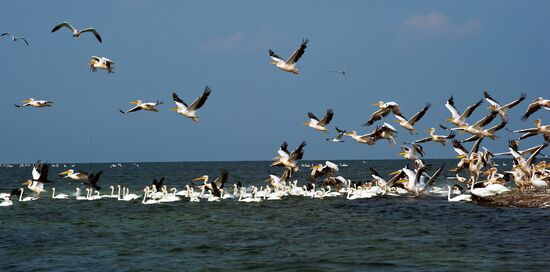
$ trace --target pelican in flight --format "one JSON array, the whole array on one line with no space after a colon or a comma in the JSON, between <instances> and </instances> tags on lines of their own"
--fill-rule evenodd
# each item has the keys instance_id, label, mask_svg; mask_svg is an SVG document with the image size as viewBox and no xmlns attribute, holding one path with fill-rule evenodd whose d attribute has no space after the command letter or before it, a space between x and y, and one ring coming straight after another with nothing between
<instances>
[{"instance_id":1,"label":"pelican in flight","mask_svg":"<svg viewBox=\"0 0 550 272\"><path fill-rule=\"evenodd\" d=\"M135 100L129 103L131 104L135 104L136 106L126 111L123 111L119 109L120 112L124 114L141 110L149 111L158 112L158 111L156 107L157 106L164 103L163 102L158 100L155 102L151 102L143 103L142 100Z\"/></svg>"},{"instance_id":2,"label":"pelican in flight","mask_svg":"<svg viewBox=\"0 0 550 272\"><path fill-rule=\"evenodd\" d=\"M35 100L34 98L31 98L21 101L25 104L19 105L15 104L14 106L18 108L21 108L29 106L34 107L40 108L43 107L51 107L53 103L52 101L42 100Z\"/></svg>"},{"instance_id":3,"label":"pelican in flight","mask_svg":"<svg viewBox=\"0 0 550 272\"><path fill-rule=\"evenodd\" d=\"M512 131L512 132L517 133L524 133L517 139L520 140L540 134L543 135L544 138L546 142L550 142L550 125L542 125L542 123L541 119L536 119L534 122L535 126L534 128L530 128L517 130Z\"/></svg>"},{"instance_id":4,"label":"pelican in flight","mask_svg":"<svg viewBox=\"0 0 550 272\"><path fill-rule=\"evenodd\" d=\"M411 118L407 120L406 118L401 115L395 115L395 117L399 120L395 120L395 122L398 122L400 126L401 126L406 129L412 134L416 134L416 128L414 128L414 124L420 120L431 106L430 102L427 105L418 112L412 117Z\"/></svg>"},{"instance_id":5,"label":"pelican in flight","mask_svg":"<svg viewBox=\"0 0 550 272\"><path fill-rule=\"evenodd\" d=\"M281 57L277 56L270 48L269 50L269 54L273 61L270 63L276 65L276 67L282 70L287 72L291 72L295 74L299 73L297 68L295 67L295 63L302 57L309 41L308 39L303 39L301 44L299 48L295 50L288 60L284 61Z\"/></svg>"},{"instance_id":6,"label":"pelican in flight","mask_svg":"<svg viewBox=\"0 0 550 272\"><path fill-rule=\"evenodd\" d=\"M185 102L180 99L176 93L173 93L173 100L177 107L173 108L176 112L186 117L191 118L194 122L198 123L200 118L196 115L196 111L203 106L206 101L212 90L209 86L206 86L204 90L202 95L195 100L192 104L188 106Z\"/></svg>"},{"instance_id":7,"label":"pelican in flight","mask_svg":"<svg viewBox=\"0 0 550 272\"><path fill-rule=\"evenodd\" d=\"M275 161L270 166L279 166L291 168L295 173L298 169L298 166L296 165L297 161L302 159L304 152L303 148L306 146L306 142L304 141L295 149L291 152L288 151L288 145L286 141L279 147L278 154L280 155L272 159Z\"/></svg>"},{"instance_id":8,"label":"pelican in flight","mask_svg":"<svg viewBox=\"0 0 550 272\"><path fill-rule=\"evenodd\" d=\"M311 119L303 124L316 130L321 131L328 133L328 128L325 126L329 124L333 117L334 113L332 109L328 109L324 117L320 120L311 112L308 112L308 117Z\"/></svg>"},{"instance_id":9,"label":"pelican in flight","mask_svg":"<svg viewBox=\"0 0 550 272\"><path fill-rule=\"evenodd\" d=\"M395 137L394 137L397 132L394 127L384 122L384 125L377 127L373 132L361 135L358 135L356 131L346 132L345 135L352 137L355 141L359 143L371 145L375 144L378 140L382 139L386 139L390 144L395 144Z\"/></svg>"},{"instance_id":10,"label":"pelican in flight","mask_svg":"<svg viewBox=\"0 0 550 272\"><path fill-rule=\"evenodd\" d=\"M96 184L98 183L98 182L103 171L102 170L97 173L93 173L89 175L88 176L85 180L81 180L81 182L85 185L89 186L98 191L102 188Z\"/></svg>"},{"instance_id":11,"label":"pelican in flight","mask_svg":"<svg viewBox=\"0 0 550 272\"><path fill-rule=\"evenodd\" d=\"M335 128L338 133L338 135L336 137L332 138L328 138L325 140L332 142L339 143L344 142L343 137L347 132L344 130L342 130L337 127L335 127Z\"/></svg>"},{"instance_id":12,"label":"pelican in flight","mask_svg":"<svg viewBox=\"0 0 550 272\"><path fill-rule=\"evenodd\" d=\"M430 136L425 138L420 139L413 142L414 143L419 143L428 142L430 141L437 142L445 146L448 139L453 139L455 136L454 132L452 132L448 135L447 136L443 135L438 135L434 134L435 130L435 128L430 128L425 131L428 132L429 132Z\"/></svg>"},{"instance_id":13,"label":"pelican in flight","mask_svg":"<svg viewBox=\"0 0 550 272\"><path fill-rule=\"evenodd\" d=\"M452 96L446 101L445 106L451 113L451 117L446 120L458 127L462 126L466 126L468 125L465 121L465 119L469 117L475 110L475 109L481 105L483 101L482 99L473 105L466 108L462 114L459 114L454 104L454 97Z\"/></svg>"},{"instance_id":14,"label":"pelican in flight","mask_svg":"<svg viewBox=\"0 0 550 272\"><path fill-rule=\"evenodd\" d=\"M495 140L497 136L494 134L498 131L502 129L506 126L507 122L505 119L502 119L501 123L492 127L488 129L480 129L479 133L475 134L470 137L466 139L461 141L462 143L467 142L474 141L478 139L487 137L493 140Z\"/></svg>"},{"instance_id":15,"label":"pelican in flight","mask_svg":"<svg viewBox=\"0 0 550 272\"><path fill-rule=\"evenodd\" d=\"M113 64L115 63L111 60L107 58L103 57L92 56L89 63L91 72L96 72L98 68L99 69L105 70L109 73L116 73L112 70L114 69Z\"/></svg>"},{"instance_id":16,"label":"pelican in flight","mask_svg":"<svg viewBox=\"0 0 550 272\"><path fill-rule=\"evenodd\" d=\"M364 124L362 125L367 126L373 125L372 124L376 121L381 119L381 118L386 116L391 113L402 116L399 105L395 102L389 102L385 103L382 101L380 101L372 105L377 106L380 108L378 110L374 112L368 121Z\"/></svg>"},{"instance_id":17,"label":"pelican in flight","mask_svg":"<svg viewBox=\"0 0 550 272\"><path fill-rule=\"evenodd\" d=\"M347 72L348 66L349 68L350 63L348 62L345 68L341 70L330 70L330 72L337 73L342 75L345 76Z\"/></svg>"},{"instance_id":18,"label":"pelican in flight","mask_svg":"<svg viewBox=\"0 0 550 272\"><path fill-rule=\"evenodd\" d=\"M541 97L537 97L528 107L526 111L522 117L522 120L526 120L534 113L540 109L543 108L549 111L550 111L550 100L546 99L544 99Z\"/></svg>"},{"instance_id":19,"label":"pelican in flight","mask_svg":"<svg viewBox=\"0 0 550 272\"><path fill-rule=\"evenodd\" d=\"M63 172L59 173L59 177L60 176L64 178L69 178L73 180L87 180L88 176L88 175L86 172L82 171L75 171L72 169L70 169Z\"/></svg>"},{"instance_id":20,"label":"pelican in flight","mask_svg":"<svg viewBox=\"0 0 550 272\"><path fill-rule=\"evenodd\" d=\"M221 170L220 168L220 176L219 176L213 181L209 183L208 184L209 179L209 175L204 175L200 177L193 179L193 181L203 181L203 185L201 185L213 192L219 193L218 192L219 190L223 190L224 185L228 179L228 175L229 175L227 170L222 168ZM218 196L219 198L219 195L215 195Z\"/></svg>"},{"instance_id":21,"label":"pelican in flight","mask_svg":"<svg viewBox=\"0 0 550 272\"><path fill-rule=\"evenodd\" d=\"M10 33L7 32L0 35L1 36L10 36L12 40L12 41L16 42L16 41L20 40L24 41L27 46L29 45L29 44L25 38L23 37L15 37Z\"/></svg>"},{"instance_id":22,"label":"pelican in flight","mask_svg":"<svg viewBox=\"0 0 550 272\"><path fill-rule=\"evenodd\" d=\"M512 108L526 99L526 94L524 93L521 94L520 98L517 99L509 103L502 106L494 99L491 97L487 91L484 91L484 95L485 99L492 105L488 108L491 110L498 113L501 117L501 118L507 122L508 121L508 117L506 112L507 110Z\"/></svg>"},{"instance_id":23,"label":"pelican in flight","mask_svg":"<svg viewBox=\"0 0 550 272\"><path fill-rule=\"evenodd\" d=\"M48 178L49 170L49 164L45 163L41 163L39 159L34 165L33 167L32 174L32 179L30 179L24 182L23 185L27 185L28 189L34 192L38 195L44 191L44 183L45 183L49 182Z\"/></svg>"},{"instance_id":24,"label":"pelican in flight","mask_svg":"<svg viewBox=\"0 0 550 272\"><path fill-rule=\"evenodd\" d=\"M403 151L398 154L404 156L405 159L413 160L414 161L423 157L424 153L422 146L421 146L417 144L412 144L412 147L410 147L403 145L399 148Z\"/></svg>"},{"instance_id":25,"label":"pelican in flight","mask_svg":"<svg viewBox=\"0 0 550 272\"><path fill-rule=\"evenodd\" d=\"M93 28L87 28L80 30L77 29L72 26L67 22L65 21L55 26L51 31L52 33L55 32L63 27L65 27L71 30L72 32L73 37L78 37L83 33L89 32L93 33L99 42L101 43L102 41L100 34Z\"/></svg>"},{"instance_id":26,"label":"pelican in flight","mask_svg":"<svg viewBox=\"0 0 550 272\"><path fill-rule=\"evenodd\" d=\"M490 123L497 115L497 112L493 111L492 111L481 119L472 125L465 123L455 128L448 128L442 125L440 125L440 127L446 130L454 131L457 130L462 132L466 132L473 135L482 135L483 127Z\"/></svg>"}]
</instances>

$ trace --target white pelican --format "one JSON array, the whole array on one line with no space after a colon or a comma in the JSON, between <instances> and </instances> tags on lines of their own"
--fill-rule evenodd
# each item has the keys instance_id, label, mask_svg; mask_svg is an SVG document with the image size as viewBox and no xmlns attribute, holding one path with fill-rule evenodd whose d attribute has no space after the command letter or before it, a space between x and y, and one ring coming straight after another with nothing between
<instances>
[{"instance_id":1,"label":"white pelican","mask_svg":"<svg viewBox=\"0 0 550 272\"><path fill-rule=\"evenodd\" d=\"M295 50L288 60L285 61L274 53L270 48L269 50L269 54L273 61L270 63L276 65L276 67L282 70L287 72L291 72L295 74L299 73L297 68L296 68L295 64L301 57L303 55L309 41L308 39L303 39L301 44L299 48Z\"/></svg>"},{"instance_id":2,"label":"white pelican","mask_svg":"<svg viewBox=\"0 0 550 272\"><path fill-rule=\"evenodd\" d=\"M63 176L63 178L69 178L73 180L85 180L88 178L88 174L87 173L83 171L79 171L77 172L72 169L70 169L63 172L59 173L59 176Z\"/></svg>"},{"instance_id":3,"label":"white pelican","mask_svg":"<svg viewBox=\"0 0 550 272\"><path fill-rule=\"evenodd\" d=\"M498 131L502 129L506 126L507 122L506 120L502 119L501 123L487 129L480 129L478 133L475 134L468 138L461 141L462 143L467 142L478 140L478 139L487 137L493 140L495 140L497 136L494 134Z\"/></svg>"},{"instance_id":4,"label":"white pelican","mask_svg":"<svg viewBox=\"0 0 550 272\"><path fill-rule=\"evenodd\" d=\"M288 144L285 142L281 145L278 151L279 156L275 157L273 162L270 166L281 166L288 167L293 169L293 171L298 171L298 166L296 165L297 161L302 159L304 153L303 149L306 145L306 143L304 140L298 147L291 152L288 152Z\"/></svg>"},{"instance_id":5,"label":"white pelican","mask_svg":"<svg viewBox=\"0 0 550 272\"><path fill-rule=\"evenodd\" d=\"M223 189L225 183L228 179L228 172L226 169L222 168L221 170L220 168L220 176L218 176L215 180L210 183L208 183L209 177L208 175L204 175L200 177L193 179L193 181L203 181L203 185L200 186L202 186L209 189L212 193L212 195L215 195L219 197L221 192L219 190Z\"/></svg>"},{"instance_id":6,"label":"white pelican","mask_svg":"<svg viewBox=\"0 0 550 272\"><path fill-rule=\"evenodd\" d=\"M72 32L73 37L78 37L83 33L90 32L94 34L94 35L101 44L102 40L100 34L93 28L87 28L80 30L77 29L72 26L66 21L55 26L51 31L52 33L58 30L63 27L65 27L71 30Z\"/></svg>"},{"instance_id":7,"label":"white pelican","mask_svg":"<svg viewBox=\"0 0 550 272\"><path fill-rule=\"evenodd\" d=\"M394 121L398 123L399 123L400 126L406 129L412 134L416 134L416 128L414 128L414 124L420 120L425 114L430 107L431 105L429 102L428 104L418 112L412 117L411 118L407 120L406 118L401 115L395 115L395 116L398 120Z\"/></svg>"},{"instance_id":8,"label":"white pelican","mask_svg":"<svg viewBox=\"0 0 550 272\"><path fill-rule=\"evenodd\" d=\"M0 35L1 36L7 36L9 35L11 37L12 41L17 42L15 41L22 40L23 40L28 47L29 43L27 41L24 37L15 37L10 33L7 32Z\"/></svg>"},{"instance_id":9,"label":"white pelican","mask_svg":"<svg viewBox=\"0 0 550 272\"><path fill-rule=\"evenodd\" d=\"M31 98L21 101L25 104L19 105L15 104L14 106L18 108L21 108L29 106L40 108L43 107L51 107L53 102L52 101L40 100L35 100L34 98Z\"/></svg>"},{"instance_id":10,"label":"white pelican","mask_svg":"<svg viewBox=\"0 0 550 272\"><path fill-rule=\"evenodd\" d=\"M403 151L398 154L404 156L405 159L413 160L414 161L415 160L423 157L424 153L422 146L421 146L417 144L412 144L412 147L405 146L403 145L399 148Z\"/></svg>"},{"instance_id":11,"label":"white pelican","mask_svg":"<svg viewBox=\"0 0 550 272\"><path fill-rule=\"evenodd\" d=\"M105 70L109 73L115 73L113 65L114 63L113 61L107 58L103 57L92 56L89 63L90 69L92 72L96 72L98 68L99 69Z\"/></svg>"},{"instance_id":12,"label":"white pelican","mask_svg":"<svg viewBox=\"0 0 550 272\"><path fill-rule=\"evenodd\" d=\"M512 131L515 133L524 133L517 139L520 140L540 134L542 135L546 142L550 142L550 125L542 125L542 123L541 119L536 119L534 122L535 126L534 128L530 128L517 130Z\"/></svg>"},{"instance_id":13,"label":"white pelican","mask_svg":"<svg viewBox=\"0 0 550 272\"><path fill-rule=\"evenodd\" d=\"M478 136L482 134L483 127L490 123L497 116L497 112L492 111L492 112L488 114L472 125L466 124L468 123L463 123L463 124L454 128L448 128L440 124L439 126L445 130L456 131L466 132L473 135L478 135Z\"/></svg>"},{"instance_id":14,"label":"white pelican","mask_svg":"<svg viewBox=\"0 0 550 272\"><path fill-rule=\"evenodd\" d=\"M325 164L318 164L311 167L310 180L310 181L314 181L319 177L327 175L332 176L337 172L339 171L339 169L337 165L329 161L326 161Z\"/></svg>"},{"instance_id":15,"label":"white pelican","mask_svg":"<svg viewBox=\"0 0 550 272\"><path fill-rule=\"evenodd\" d=\"M163 102L158 100L155 102L149 102L143 103L142 100L135 100L129 103L131 104L135 104L136 106L126 111L123 111L119 109L120 112L124 114L141 110L149 111L158 112L158 111L156 107L157 106L164 103Z\"/></svg>"},{"instance_id":16,"label":"white pelican","mask_svg":"<svg viewBox=\"0 0 550 272\"><path fill-rule=\"evenodd\" d=\"M377 140L375 136L376 130L371 133L364 134L362 135L358 135L356 131L353 131L347 132L343 135L349 136L357 142L359 143L371 145L375 144Z\"/></svg>"},{"instance_id":17,"label":"white pelican","mask_svg":"<svg viewBox=\"0 0 550 272\"><path fill-rule=\"evenodd\" d=\"M320 120L311 112L308 112L308 117L311 119L303 124L316 130L321 131L328 133L328 128L325 126L328 125L332 119L334 115L334 113L332 109L328 109L324 117Z\"/></svg>"},{"instance_id":18,"label":"white pelican","mask_svg":"<svg viewBox=\"0 0 550 272\"><path fill-rule=\"evenodd\" d=\"M448 139L453 139L455 136L456 135L452 132L448 135L447 136L443 135L438 135L434 134L435 130L435 128L430 128L426 130L430 135L429 137L420 139L413 142L414 143L419 143L428 142L430 141L437 142L445 146L446 143Z\"/></svg>"},{"instance_id":19,"label":"white pelican","mask_svg":"<svg viewBox=\"0 0 550 272\"><path fill-rule=\"evenodd\" d=\"M390 144L391 145L395 145L396 143L395 139L395 135L398 131L392 126L387 123L385 123L380 127L378 127L375 131L375 136L377 140L380 139L386 139Z\"/></svg>"},{"instance_id":20,"label":"white pelican","mask_svg":"<svg viewBox=\"0 0 550 272\"><path fill-rule=\"evenodd\" d=\"M34 164L32 172L32 179L27 180L27 181L22 184L27 185L27 188L34 192L38 195L42 192L45 191L44 188L44 183L45 183L49 182L48 178L49 168L49 164L45 163L40 163L40 160Z\"/></svg>"},{"instance_id":21,"label":"white pelican","mask_svg":"<svg viewBox=\"0 0 550 272\"><path fill-rule=\"evenodd\" d=\"M96 184L98 182L103 171L104 170L98 171L100 172L90 174L85 180L81 180L81 182L85 185L89 186L98 191L102 188Z\"/></svg>"},{"instance_id":22,"label":"white pelican","mask_svg":"<svg viewBox=\"0 0 550 272\"><path fill-rule=\"evenodd\" d=\"M526 111L522 117L522 120L526 120L534 113L540 109L543 108L549 111L550 111L550 100L546 99L544 99L541 97L537 97L528 107Z\"/></svg>"},{"instance_id":23,"label":"white pelican","mask_svg":"<svg viewBox=\"0 0 550 272\"><path fill-rule=\"evenodd\" d=\"M173 93L173 100L177 107L173 108L176 112L186 117L191 118L194 122L198 123L200 118L196 115L196 111L203 106L206 101L212 90L209 86L206 86L204 90L202 95L195 100L192 104L188 106L187 104L178 97L176 93Z\"/></svg>"},{"instance_id":24,"label":"white pelican","mask_svg":"<svg viewBox=\"0 0 550 272\"><path fill-rule=\"evenodd\" d=\"M473 105L466 108L462 114L459 114L454 104L454 98L452 95L446 102L445 106L451 113L451 117L446 120L452 123L456 126L465 126L469 125L465 122L465 119L469 117L474 111L476 108L480 106L483 101L482 99Z\"/></svg>"},{"instance_id":25,"label":"white pelican","mask_svg":"<svg viewBox=\"0 0 550 272\"><path fill-rule=\"evenodd\" d=\"M507 110L512 108L521 102L526 99L526 94L524 93L521 94L520 98L502 106L494 99L491 97L487 91L484 91L484 95L485 99L492 105L488 108L491 110L498 113L501 117L501 118L507 122L508 121L508 117L506 112Z\"/></svg>"},{"instance_id":26,"label":"white pelican","mask_svg":"<svg viewBox=\"0 0 550 272\"><path fill-rule=\"evenodd\" d=\"M339 134L335 137L331 138L326 138L327 141L338 143L344 142L343 137L347 132L344 130L342 130L337 127L335 127L335 128L338 133Z\"/></svg>"},{"instance_id":27,"label":"white pelican","mask_svg":"<svg viewBox=\"0 0 550 272\"><path fill-rule=\"evenodd\" d=\"M55 187L52 187L52 197L50 198L55 199L67 199L70 197L66 194L61 194L55 195Z\"/></svg>"},{"instance_id":28,"label":"white pelican","mask_svg":"<svg viewBox=\"0 0 550 272\"><path fill-rule=\"evenodd\" d=\"M372 124L376 121L381 119L381 118L386 116L391 113L402 116L399 105L395 102L389 102L385 103L382 101L372 104L379 107L379 109L373 113L368 121L364 124L362 125L367 126L373 125Z\"/></svg>"}]
</instances>

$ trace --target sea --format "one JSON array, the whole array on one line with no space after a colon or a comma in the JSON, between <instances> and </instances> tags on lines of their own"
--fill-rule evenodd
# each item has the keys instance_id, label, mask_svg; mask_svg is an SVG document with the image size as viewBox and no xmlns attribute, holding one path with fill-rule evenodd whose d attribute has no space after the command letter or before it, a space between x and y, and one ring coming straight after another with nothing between
<instances>
[{"instance_id":1,"label":"sea","mask_svg":"<svg viewBox=\"0 0 550 272\"><path fill-rule=\"evenodd\" d=\"M51 187L56 187L56 193L74 194L77 187L84 188L80 183L57 177L58 173L71 167L89 172L104 171L99 183L103 194L109 194L113 185L130 186L131 193L142 194L141 190L153 180L163 177L168 188L183 189L192 179L206 174L215 178L223 167L229 171L228 186L240 181L244 186L264 185L269 173L281 174L282 168L269 168L270 162L206 162L130 163L58 164L50 168L51 183L46 184L46 192L37 201L21 202L14 200L14 206L0 208L0 271L389 271L548 271L550 267L550 209L495 208L469 203L448 202L446 196L439 195L384 197L350 200L343 197L316 199L305 197L287 197L281 200L246 203L230 200L194 203L185 198L181 201L156 205L141 205L141 199L131 202L104 199L93 201L61 200L51 199ZM348 165L340 168L339 174L353 180L371 180L368 167L374 167L385 176L407 163L399 160L355 161L333 160L338 164ZM0 192L9 192L31 176L32 166L0 167ZM295 176L301 185L306 183L309 170L303 167ZM427 160L435 168L443 164L450 168L456 160ZM447 182L443 174L434 185L443 187ZM303 164L323 163L325 161L302 161ZM496 160L502 164L512 162Z\"/></svg>"}]
</instances>

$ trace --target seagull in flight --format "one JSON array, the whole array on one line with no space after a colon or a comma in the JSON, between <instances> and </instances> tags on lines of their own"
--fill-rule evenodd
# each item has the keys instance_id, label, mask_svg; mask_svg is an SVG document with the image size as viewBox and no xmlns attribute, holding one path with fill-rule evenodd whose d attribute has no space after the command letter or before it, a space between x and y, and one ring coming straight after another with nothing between
<instances>
[{"instance_id":1,"label":"seagull in flight","mask_svg":"<svg viewBox=\"0 0 550 272\"><path fill-rule=\"evenodd\" d=\"M19 40L23 40L28 47L29 43L27 41L24 37L15 37L10 33L6 32L1 35L0 36L10 36L12 40L13 41L15 42Z\"/></svg>"},{"instance_id":2,"label":"seagull in flight","mask_svg":"<svg viewBox=\"0 0 550 272\"><path fill-rule=\"evenodd\" d=\"M347 72L346 72L349 67L350 63L349 61L346 66L343 70L330 70L330 72L337 73L342 75L345 76Z\"/></svg>"},{"instance_id":3,"label":"seagull in flight","mask_svg":"<svg viewBox=\"0 0 550 272\"><path fill-rule=\"evenodd\" d=\"M93 33L99 42L102 43L102 39L99 33L93 28L87 28L80 30L77 29L72 26L67 22L65 21L55 26L51 31L52 33L55 32L63 27L65 27L71 30L72 32L73 37L79 37L82 33L89 32Z\"/></svg>"}]
</instances>

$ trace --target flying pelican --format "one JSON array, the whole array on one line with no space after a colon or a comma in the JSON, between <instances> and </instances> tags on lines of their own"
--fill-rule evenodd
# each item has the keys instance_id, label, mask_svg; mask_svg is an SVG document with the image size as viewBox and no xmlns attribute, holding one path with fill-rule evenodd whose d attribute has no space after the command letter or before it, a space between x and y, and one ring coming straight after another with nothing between
<instances>
[{"instance_id":1,"label":"flying pelican","mask_svg":"<svg viewBox=\"0 0 550 272\"><path fill-rule=\"evenodd\" d=\"M44 188L44 183L45 183L49 182L48 178L49 170L49 164L45 163L42 164L39 159L34 165L33 167L32 174L32 179L30 179L24 182L23 185L27 185L28 189L29 189L34 192L38 195L42 192L45 191Z\"/></svg>"},{"instance_id":2,"label":"flying pelican","mask_svg":"<svg viewBox=\"0 0 550 272\"><path fill-rule=\"evenodd\" d=\"M97 185L97 181L98 182L103 171L102 170L98 172L90 174L85 180L81 180L81 182L85 185L89 186L98 191L101 190L101 187Z\"/></svg>"},{"instance_id":3,"label":"flying pelican","mask_svg":"<svg viewBox=\"0 0 550 272\"><path fill-rule=\"evenodd\" d=\"M114 63L113 61L107 58L103 57L92 56L89 63L90 69L92 72L96 72L98 68L99 69L105 70L109 73L115 73L113 69L114 69L113 65Z\"/></svg>"},{"instance_id":4,"label":"flying pelican","mask_svg":"<svg viewBox=\"0 0 550 272\"><path fill-rule=\"evenodd\" d=\"M399 148L401 148L402 152L399 153L399 155L403 155L405 159L413 160L419 159L423 157L424 153L422 146L421 146L417 144L412 144L412 147L405 146L403 145Z\"/></svg>"},{"instance_id":5,"label":"flying pelican","mask_svg":"<svg viewBox=\"0 0 550 272\"><path fill-rule=\"evenodd\" d=\"M24 37L15 37L10 33L7 32L0 35L1 36L7 36L9 35L11 37L12 41L17 42L15 41L22 40L23 40L28 47L29 43L27 41Z\"/></svg>"},{"instance_id":6,"label":"flying pelican","mask_svg":"<svg viewBox=\"0 0 550 272\"><path fill-rule=\"evenodd\" d=\"M378 110L374 112L368 121L364 124L362 125L367 126L373 125L372 124L376 121L381 119L381 118L386 116L391 113L402 116L399 105L395 102L389 102L385 103L382 101L380 101L372 105L377 106L380 108Z\"/></svg>"},{"instance_id":7,"label":"flying pelican","mask_svg":"<svg viewBox=\"0 0 550 272\"><path fill-rule=\"evenodd\" d=\"M353 131L347 132L343 135L348 136L349 136L357 142L359 143L371 145L375 144L377 140L375 136L376 132L376 130L373 132L361 135L358 135L356 131Z\"/></svg>"},{"instance_id":8,"label":"flying pelican","mask_svg":"<svg viewBox=\"0 0 550 272\"><path fill-rule=\"evenodd\" d=\"M451 113L451 117L446 120L452 123L456 126L465 126L469 125L465 122L465 119L469 117L474 111L476 108L480 106L483 101L482 99L473 105L466 108L462 114L459 114L454 104L454 98L452 95L447 101L445 105L445 106Z\"/></svg>"},{"instance_id":9,"label":"flying pelican","mask_svg":"<svg viewBox=\"0 0 550 272\"><path fill-rule=\"evenodd\" d=\"M308 117L311 119L303 124L316 130L321 131L328 133L328 128L326 128L326 125L328 125L332 119L334 115L334 113L332 109L328 109L324 117L320 120L311 112L308 112Z\"/></svg>"},{"instance_id":10,"label":"flying pelican","mask_svg":"<svg viewBox=\"0 0 550 272\"><path fill-rule=\"evenodd\" d=\"M212 191L217 190L222 190L226 181L228 180L228 172L227 170L222 168L221 170L220 168L220 176L219 176L213 181L209 183L208 184L209 179L209 175L204 175L200 177L193 179L193 181L203 181L203 185L200 185Z\"/></svg>"},{"instance_id":11,"label":"flying pelican","mask_svg":"<svg viewBox=\"0 0 550 272\"><path fill-rule=\"evenodd\" d=\"M185 102L180 99L176 93L173 93L173 100L177 107L173 108L176 112L186 117L191 118L194 122L198 123L200 118L196 115L196 111L202 107L206 101L212 90L209 86L206 86L204 90L202 95L195 100L192 104L188 106Z\"/></svg>"},{"instance_id":12,"label":"flying pelican","mask_svg":"<svg viewBox=\"0 0 550 272\"><path fill-rule=\"evenodd\" d=\"M487 91L484 91L484 95L485 99L492 105L488 108L496 112L500 115L503 120L508 121L508 117L506 112L507 110L512 108L521 102L526 99L526 93L523 92L520 97L520 98L502 106L494 99L491 97Z\"/></svg>"},{"instance_id":13,"label":"flying pelican","mask_svg":"<svg viewBox=\"0 0 550 272\"><path fill-rule=\"evenodd\" d=\"M495 134L497 131L502 129L506 126L507 122L505 119L502 119L501 123L490 128L485 130L481 129L478 134L473 135L470 137L461 141L462 143L467 142L474 141L478 139L487 137L493 140L495 140L497 136Z\"/></svg>"},{"instance_id":14,"label":"flying pelican","mask_svg":"<svg viewBox=\"0 0 550 272\"><path fill-rule=\"evenodd\" d=\"M77 29L72 26L67 22L65 21L55 26L51 31L52 33L58 30L63 27L65 27L71 30L72 32L73 37L79 37L82 33L89 32L93 33L99 42L102 43L102 40L100 34L93 28L87 28L80 30Z\"/></svg>"},{"instance_id":15,"label":"flying pelican","mask_svg":"<svg viewBox=\"0 0 550 272\"><path fill-rule=\"evenodd\" d=\"M330 72L332 72L340 74L344 76L346 75L348 67L349 67L350 63L349 61L346 66L343 70L330 70Z\"/></svg>"},{"instance_id":16,"label":"flying pelican","mask_svg":"<svg viewBox=\"0 0 550 272\"><path fill-rule=\"evenodd\" d=\"M526 111L522 117L522 120L526 120L527 119L534 113L540 109L543 108L550 111L550 100L546 100L541 97L537 97L528 107Z\"/></svg>"},{"instance_id":17,"label":"flying pelican","mask_svg":"<svg viewBox=\"0 0 550 272\"><path fill-rule=\"evenodd\" d=\"M537 150L539 146L535 146L524 150L519 150L519 141L517 140L510 140L509 143L509 147L511 148L519 154L523 156L523 155L527 154L531 154ZM507 151L509 152L505 152L495 153L492 155L496 156L511 155L511 152ZM541 153L541 156L546 157L548 157L547 156Z\"/></svg>"},{"instance_id":18,"label":"flying pelican","mask_svg":"<svg viewBox=\"0 0 550 272\"><path fill-rule=\"evenodd\" d=\"M452 131L449 135L446 136L442 135L438 135L434 134L435 130L435 128L430 128L426 130L427 133L428 131L430 135L429 137L420 139L413 142L414 143L419 143L428 142L430 141L437 142L445 146L446 143L448 139L452 139L456 136L455 135Z\"/></svg>"},{"instance_id":19,"label":"flying pelican","mask_svg":"<svg viewBox=\"0 0 550 272\"><path fill-rule=\"evenodd\" d=\"M157 105L163 104L163 102L158 100L155 102L151 102L143 103L142 100L135 100L129 103L131 104L135 104L136 106L126 111L123 111L119 109L120 112L124 114L141 110L157 112L159 111L156 108Z\"/></svg>"},{"instance_id":20,"label":"flying pelican","mask_svg":"<svg viewBox=\"0 0 550 272\"><path fill-rule=\"evenodd\" d=\"M72 169L70 169L63 172L59 173L59 176L61 176L65 178L69 178L73 180L86 180L88 179L88 175L87 173L83 171L79 171L77 172Z\"/></svg>"},{"instance_id":21,"label":"flying pelican","mask_svg":"<svg viewBox=\"0 0 550 272\"><path fill-rule=\"evenodd\" d=\"M313 182L318 178L326 175L333 176L339 169L337 165L329 161L326 161L325 164L318 164L311 167L310 180L311 181Z\"/></svg>"},{"instance_id":22,"label":"flying pelican","mask_svg":"<svg viewBox=\"0 0 550 272\"><path fill-rule=\"evenodd\" d=\"M429 102L428 104L408 120L404 117L401 115L395 115L395 117L399 120L395 120L395 122L398 122L400 126L401 126L406 129L412 134L416 134L416 129L414 128L414 124L420 120L425 114L430 107L431 105Z\"/></svg>"},{"instance_id":23,"label":"flying pelican","mask_svg":"<svg viewBox=\"0 0 550 272\"><path fill-rule=\"evenodd\" d=\"M533 171L532 166L531 166L536 158L536 157L542 150L548 146L548 143L538 145L536 150L530 155L528 159L525 159L524 157L511 147L509 147L509 150L513 157L518 169L522 171L526 176L531 176Z\"/></svg>"},{"instance_id":24,"label":"flying pelican","mask_svg":"<svg viewBox=\"0 0 550 272\"><path fill-rule=\"evenodd\" d=\"M19 105L15 104L14 106L18 108L21 108L29 106L40 108L41 107L51 107L53 102L52 101L40 100L35 100L34 98L31 98L21 101L25 104Z\"/></svg>"},{"instance_id":25,"label":"flying pelican","mask_svg":"<svg viewBox=\"0 0 550 272\"><path fill-rule=\"evenodd\" d=\"M542 123L541 119L536 119L534 122L535 126L534 128L530 128L517 130L512 131L512 132L517 133L523 133L518 140L521 140L539 134L541 134L544 138L546 142L550 142L550 125L542 125Z\"/></svg>"},{"instance_id":26,"label":"flying pelican","mask_svg":"<svg viewBox=\"0 0 550 272\"><path fill-rule=\"evenodd\" d=\"M295 173L299 169L297 165L296 166L297 161L302 159L304 152L303 148L306 146L306 142L304 141L295 149L291 152L288 152L288 145L285 140L280 147L278 151L279 156L278 156L273 159L275 161L270 166L279 166L292 168Z\"/></svg>"},{"instance_id":27,"label":"flying pelican","mask_svg":"<svg viewBox=\"0 0 550 272\"><path fill-rule=\"evenodd\" d=\"M483 130L483 127L488 124L497 116L497 112L493 111L472 125L465 123L455 128L448 128L442 125L440 125L440 127L446 130L454 131L457 130L462 132L466 132L473 135L481 135Z\"/></svg>"},{"instance_id":28,"label":"flying pelican","mask_svg":"<svg viewBox=\"0 0 550 272\"><path fill-rule=\"evenodd\" d=\"M343 142L345 141L341 139L344 137L343 136L347 133L345 130L342 130L337 127L335 127L335 128L338 133L339 134L335 137L333 138L328 138L325 140L329 141L338 143Z\"/></svg>"},{"instance_id":29,"label":"flying pelican","mask_svg":"<svg viewBox=\"0 0 550 272\"><path fill-rule=\"evenodd\" d=\"M304 52L307 47L307 43L310 41L307 39L303 39L301 44L299 48L295 50L288 60L285 61L274 53L270 48L269 50L269 54L273 61L270 63L276 65L276 67L282 70L287 72L291 72L295 74L299 73L297 68L295 67L295 63L299 60L304 53Z\"/></svg>"}]
</instances>

